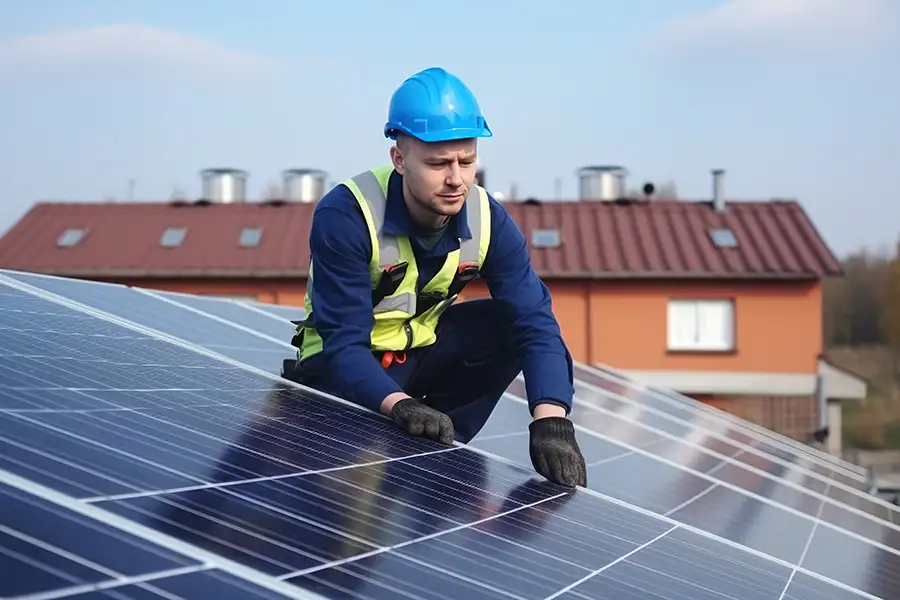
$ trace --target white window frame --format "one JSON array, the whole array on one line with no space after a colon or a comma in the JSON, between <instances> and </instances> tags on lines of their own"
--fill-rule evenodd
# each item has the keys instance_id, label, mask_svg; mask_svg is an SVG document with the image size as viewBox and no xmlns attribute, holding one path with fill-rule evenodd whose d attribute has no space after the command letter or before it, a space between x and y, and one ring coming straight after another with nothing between
<instances>
[{"instance_id":1,"label":"white window frame","mask_svg":"<svg viewBox=\"0 0 900 600\"><path fill-rule=\"evenodd\" d=\"M735 349L736 324L734 301L730 299L698 299L678 298L669 300L667 314L667 350L677 352L729 352Z\"/></svg>"}]
</instances>

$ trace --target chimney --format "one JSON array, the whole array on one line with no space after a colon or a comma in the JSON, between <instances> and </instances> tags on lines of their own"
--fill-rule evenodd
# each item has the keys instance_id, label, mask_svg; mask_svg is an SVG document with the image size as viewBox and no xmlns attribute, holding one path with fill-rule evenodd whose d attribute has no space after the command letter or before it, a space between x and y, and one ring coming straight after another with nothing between
<instances>
[{"instance_id":1,"label":"chimney","mask_svg":"<svg viewBox=\"0 0 900 600\"><path fill-rule=\"evenodd\" d=\"M713 179L713 190L712 203L713 207L716 212L725 212L725 201L723 193L723 181L725 170L723 169L713 169L711 172Z\"/></svg>"}]
</instances>

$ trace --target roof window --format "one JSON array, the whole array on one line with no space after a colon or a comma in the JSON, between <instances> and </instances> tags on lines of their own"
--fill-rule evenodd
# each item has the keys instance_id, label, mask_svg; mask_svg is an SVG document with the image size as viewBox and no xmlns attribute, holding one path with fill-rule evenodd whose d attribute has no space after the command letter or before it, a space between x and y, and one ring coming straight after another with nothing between
<instances>
[{"instance_id":1,"label":"roof window","mask_svg":"<svg viewBox=\"0 0 900 600\"><path fill-rule=\"evenodd\" d=\"M164 247L176 247L180 246L184 239L187 231L186 228L178 228L168 227L163 233L160 239L160 244Z\"/></svg>"},{"instance_id":2,"label":"roof window","mask_svg":"<svg viewBox=\"0 0 900 600\"><path fill-rule=\"evenodd\" d=\"M239 243L242 247L253 247L258 246L261 240L262 230L260 227L246 227L242 229L240 236Z\"/></svg>"},{"instance_id":3,"label":"roof window","mask_svg":"<svg viewBox=\"0 0 900 600\"><path fill-rule=\"evenodd\" d=\"M561 243L560 232L556 229L536 229L532 231L532 246L536 248L549 248L558 247Z\"/></svg>"},{"instance_id":4,"label":"roof window","mask_svg":"<svg viewBox=\"0 0 900 600\"><path fill-rule=\"evenodd\" d=\"M713 243L720 248L736 248L738 244L735 234L730 228L718 228L716 229L710 229L709 234Z\"/></svg>"},{"instance_id":5,"label":"roof window","mask_svg":"<svg viewBox=\"0 0 900 600\"><path fill-rule=\"evenodd\" d=\"M78 244L83 238L86 231L84 228L67 228L57 239L57 246L62 247L72 247Z\"/></svg>"}]
</instances>

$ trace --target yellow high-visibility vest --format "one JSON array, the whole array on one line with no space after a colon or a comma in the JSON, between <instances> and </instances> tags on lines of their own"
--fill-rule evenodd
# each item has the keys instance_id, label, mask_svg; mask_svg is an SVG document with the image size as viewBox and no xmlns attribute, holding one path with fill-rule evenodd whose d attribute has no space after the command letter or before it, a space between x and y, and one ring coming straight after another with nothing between
<instances>
[{"instance_id":1,"label":"yellow high-visibility vest","mask_svg":"<svg viewBox=\"0 0 900 600\"><path fill-rule=\"evenodd\" d=\"M456 299L462 286L482 267L490 244L491 218L489 199L485 189L475 183L470 187L466 200L467 221L473 238L460 240L460 248L449 253L441 269L417 294L418 271L412 245L408 236L395 236L382 233L387 203L387 187L394 166L388 165L363 172L341 183L353 192L368 226L372 248L369 268L373 292L374 325L369 342L373 351L404 351L433 344L436 339L435 330L441 315ZM314 323L315 309L311 300L314 281L314 257L310 266L304 303L307 319L298 323L294 343L298 348L298 359L302 360L322 351L322 339L316 331ZM405 271L398 285L384 294L377 294L384 278L401 272Z\"/></svg>"}]
</instances>

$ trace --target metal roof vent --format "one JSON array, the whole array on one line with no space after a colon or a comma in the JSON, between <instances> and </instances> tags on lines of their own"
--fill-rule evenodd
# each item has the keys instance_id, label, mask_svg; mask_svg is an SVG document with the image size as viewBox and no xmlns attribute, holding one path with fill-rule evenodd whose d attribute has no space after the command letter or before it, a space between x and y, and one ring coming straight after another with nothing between
<instances>
[{"instance_id":1,"label":"metal roof vent","mask_svg":"<svg viewBox=\"0 0 900 600\"><path fill-rule=\"evenodd\" d=\"M325 193L327 172L317 169L310 169L299 168L284 170L282 174L284 199L291 202L314 203L319 201Z\"/></svg>"},{"instance_id":2,"label":"metal roof vent","mask_svg":"<svg viewBox=\"0 0 900 600\"><path fill-rule=\"evenodd\" d=\"M615 201L625 196L627 170L623 167L611 165L602 165L598 166L587 166L582 168L577 172L579 179L579 199L585 201L597 200L604 201Z\"/></svg>"},{"instance_id":3,"label":"metal roof vent","mask_svg":"<svg viewBox=\"0 0 900 600\"><path fill-rule=\"evenodd\" d=\"M214 203L226 204L246 201L246 185L249 175L246 171L230 168L212 168L201 171L202 187L202 199Z\"/></svg>"}]
</instances>

